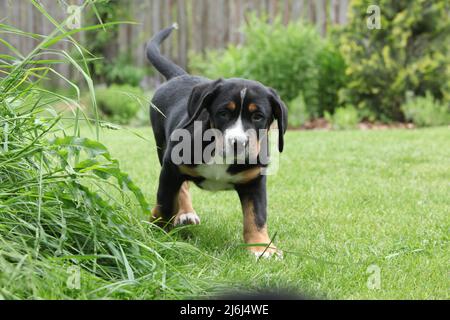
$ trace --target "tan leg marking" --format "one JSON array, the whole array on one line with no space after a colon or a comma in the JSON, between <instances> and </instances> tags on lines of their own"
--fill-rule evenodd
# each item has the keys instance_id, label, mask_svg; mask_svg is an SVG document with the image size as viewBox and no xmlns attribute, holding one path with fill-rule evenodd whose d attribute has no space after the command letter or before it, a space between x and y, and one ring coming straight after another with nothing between
<instances>
[{"instance_id":1,"label":"tan leg marking","mask_svg":"<svg viewBox=\"0 0 450 320\"><path fill-rule=\"evenodd\" d=\"M157 204L156 206L152 208L151 213L150 221L153 221L161 217L160 209L160 205Z\"/></svg>"},{"instance_id":2,"label":"tan leg marking","mask_svg":"<svg viewBox=\"0 0 450 320\"><path fill-rule=\"evenodd\" d=\"M199 177L199 174L196 172L195 167L193 167L185 165L180 165L178 168L181 173L192 177Z\"/></svg>"},{"instance_id":3,"label":"tan leg marking","mask_svg":"<svg viewBox=\"0 0 450 320\"><path fill-rule=\"evenodd\" d=\"M282 252L276 248L276 247L272 242L266 250L267 245L271 242L267 230L267 225L265 225L260 228L256 225L255 215L255 211L253 203L251 200L244 200L242 203L243 212L244 216L244 239L245 243L250 244L266 244L266 246L250 246L246 248L257 257L261 256L265 258L271 257L274 253L277 257L282 258Z\"/></svg>"},{"instance_id":4,"label":"tan leg marking","mask_svg":"<svg viewBox=\"0 0 450 320\"><path fill-rule=\"evenodd\" d=\"M150 223L156 220L156 224L162 226L166 226L168 221L166 221L163 217L161 213L161 205L157 204L156 205L151 211ZM179 212L179 205L180 207L179 200L178 202L180 192L177 192L179 193L175 196L175 200L173 206L173 214L174 216L175 212Z\"/></svg>"},{"instance_id":5,"label":"tan leg marking","mask_svg":"<svg viewBox=\"0 0 450 320\"><path fill-rule=\"evenodd\" d=\"M200 224L200 219L193 208L191 196L189 190L189 182L185 181L182 185L179 192L178 197L178 211L174 219L174 225L187 224Z\"/></svg>"},{"instance_id":6,"label":"tan leg marking","mask_svg":"<svg viewBox=\"0 0 450 320\"><path fill-rule=\"evenodd\" d=\"M247 183L256 178L261 174L261 168L259 167L255 167L238 173L240 179L238 182L239 184L243 184Z\"/></svg>"}]
</instances>

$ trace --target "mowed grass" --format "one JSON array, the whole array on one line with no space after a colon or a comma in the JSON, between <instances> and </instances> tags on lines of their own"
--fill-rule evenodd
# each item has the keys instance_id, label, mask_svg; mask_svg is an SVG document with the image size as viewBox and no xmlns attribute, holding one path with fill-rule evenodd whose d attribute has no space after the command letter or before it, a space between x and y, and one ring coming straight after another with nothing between
<instances>
[{"instance_id":1,"label":"mowed grass","mask_svg":"<svg viewBox=\"0 0 450 320\"><path fill-rule=\"evenodd\" d=\"M237 195L231 191L211 193L191 186L194 206L202 221L201 225L182 229L175 237L194 245L213 258L199 255L195 264L198 279L213 279L221 290L252 289L265 288L296 291L314 297L345 299L445 299L450 297L449 267L450 187L450 128L442 128L411 130L320 132L291 131L287 133L285 151L281 156L279 172L268 179L269 212L269 234L276 235L275 244L285 251L284 260L257 260L242 247L242 213ZM122 169L129 174L144 191L150 203L154 205L160 168L150 128L131 130L145 137L147 141L125 130L115 131L103 130L101 140L120 161ZM367 282L372 273L367 270L373 264L380 269L380 289L368 289Z\"/></svg>"}]
</instances>

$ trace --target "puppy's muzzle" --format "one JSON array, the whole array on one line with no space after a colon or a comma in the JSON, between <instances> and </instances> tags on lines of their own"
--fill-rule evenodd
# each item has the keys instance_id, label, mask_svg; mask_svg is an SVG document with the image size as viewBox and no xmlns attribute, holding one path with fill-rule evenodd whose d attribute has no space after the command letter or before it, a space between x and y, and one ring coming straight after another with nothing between
<instances>
[{"instance_id":1,"label":"puppy's muzzle","mask_svg":"<svg viewBox=\"0 0 450 320\"><path fill-rule=\"evenodd\" d=\"M227 140L227 144L228 142L230 148L236 152L235 154L237 155L245 153L248 143L249 140L247 136L234 136L236 137L231 137Z\"/></svg>"}]
</instances>

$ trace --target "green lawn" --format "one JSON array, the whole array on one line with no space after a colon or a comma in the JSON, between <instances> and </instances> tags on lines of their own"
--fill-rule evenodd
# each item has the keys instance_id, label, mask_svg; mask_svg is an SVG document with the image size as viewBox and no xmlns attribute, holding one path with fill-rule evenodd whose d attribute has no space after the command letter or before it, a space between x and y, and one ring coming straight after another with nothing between
<instances>
[{"instance_id":1,"label":"green lawn","mask_svg":"<svg viewBox=\"0 0 450 320\"><path fill-rule=\"evenodd\" d=\"M279 173L268 178L269 212L269 233L277 233L275 244L286 252L282 261L271 260L257 261L242 248L242 216L237 195L232 191L213 193L192 187L194 207L202 220L202 225L189 227L178 233L178 238L194 245L207 255L199 254L197 260L181 262L194 265L195 278L219 284L220 288L276 288L300 290L314 296L343 299L417 299L450 298L449 270L450 252L448 246L450 219L450 132L448 127L418 130L362 131L320 132L291 131L287 133L285 152L281 156ZM103 131L101 139L121 162L121 166L142 188L151 204L155 203L158 174L160 169L150 128L131 130L147 137L147 141L125 130L115 131ZM380 268L381 289L376 290L367 288L368 268L372 263Z\"/></svg>"}]
</instances>

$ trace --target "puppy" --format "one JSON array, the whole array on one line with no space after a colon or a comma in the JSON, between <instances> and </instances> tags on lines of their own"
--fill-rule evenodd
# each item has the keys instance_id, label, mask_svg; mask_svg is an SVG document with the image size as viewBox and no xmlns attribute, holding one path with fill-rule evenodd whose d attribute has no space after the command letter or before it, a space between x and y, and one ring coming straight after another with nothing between
<instances>
[{"instance_id":1,"label":"puppy","mask_svg":"<svg viewBox=\"0 0 450 320\"><path fill-rule=\"evenodd\" d=\"M257 82L239 78L211 80L201 77L189 75L181 68L160 54L159 46L177 26L173 26L157 32L147 45L146 52L149 61L168 81L159 87L154 95L150 109L150 117L156 143L159 160L162 167L160 175L157 196L157 204L152 212L152 219L175 225L190 224L199 224L201 220L193 208L189 188L189 180L205 190L235 190L238 194L241 202L244 218L244 239L247 244L256 244L247 248L257 256L282 255L280 251L272 244L267 232L267 208L266 177L263 173L268 163L268 156L262 157L263 150L267 156L268 129L275 123L278 127L278 150L282 152L284 144L283 138L287 125L287 108L275 91Z\"/></svg>"}]
</instances>

